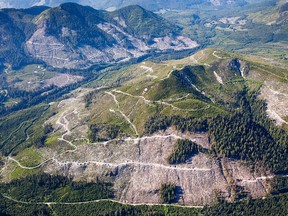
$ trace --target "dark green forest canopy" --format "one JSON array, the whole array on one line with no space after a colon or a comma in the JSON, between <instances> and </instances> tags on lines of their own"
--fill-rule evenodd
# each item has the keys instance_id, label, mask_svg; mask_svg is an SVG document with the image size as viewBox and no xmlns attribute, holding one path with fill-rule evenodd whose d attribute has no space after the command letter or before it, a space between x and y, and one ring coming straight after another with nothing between
<instances>
[{"instance_id":1,"label":"dark green forest canopy","mask_svg":"<svg viewBox=\"0 0 288 216\"><path fill-rule=\"evenodd\" d=\"M162 184L160 190L160 195L161 195L160 199L161 203L172 203L176 201L176 193L177 193L176 189L176 185L174 184L170 184L164 183L166 184Z\"/></svg>"},{"instance_id":2,"label":"dark green forest canopy","mask_svg":"<svg viewBox=\"0 0 288 216\"><path fill-rule=\"evenodd\" d=\"M269 196L265 199L257 199L253 200L248 198L243 201L235 203L228 203L221 200L216 201L211 207L207 206L202 209L176 207L174 206L135 206L120 204L113 202L105 201L97 203L92 203L72 205L56 204L47 205L43 204L35 204L45 199L50 198L57 202L63 202L66 198L66 202L70 202L80 200L82 201L84 197L92 196L99 199L106 197L112 197L110 189L112 184L106 183L73 183L68 178L56 176L40 175L14 181L10 183L0 185L2 195L0 197L0 215L15 215L20 216L25 215L41 215L45 216L56 215L68 215L75 216L81 215L85 216L92 215L165 215L181 215L185 216L196 215L260 215L288 215L288 196L286 193L278 195ZM62 197L58 196L51 197L54 191L62 188L69 188L71 197L67 196ZM2 196L4 192L8 196L13 196L14 199L30 201L31 204L17 203ZM287 180L277 180L280 188L287 187ZM21 191L17 191L20 187Z\"/></svg>"},{"instance_id":3,"label":"dark green forest canopy","mask_svg":"<svg viewBox=\"0 0 288 216\"><path fill-rule=\"evenodd\" d=\"M40 174L26 177L18 180L14 180L9 183L0 185L1 193L20 201L35 203L40 202L83 202L87 201L103 199L114 198L114 192L112 188L114 186L110 183L96 182L97 183L75 182L70 179L66 177L58 176L51 176L47 174Z\"/></svg>"},{"instance_id":4,"label":"dark green forest canopy","mask_svg":"<svg viewBox=\"0 0 288 216\"><path fill-rule=\"evenodd\" d=\"M238 92L237 97L239 108L231 111L229 116L218 116L213 118L205 119L185 118L178 116L174 116L170 117L166 116L154 116L149 119L145 126L145 131L147 134L151 134L159 130L164 130L172 126L173 126L178 130L183 132L187 131L208 133L211 140L211 146L215 156L226 157L246 161L252 165L259 162L268 169L277 173L287 171L288 163L288 136L285 130L276 126L273 121L267 118L266 112L267 106L265 102L257 99L257 93L245 90Z\"/></svg>"},{"instance_id":5,"label":"dark green forest canopy","mask_svg":"<svg viewBox=\"0 0 288 216\"><path fill-rule=\"evenodd\" d=\"M204 149L196 143L193 142L189 140L177 140L172 153L167 159L170 164L176 164L185 163L188 159L197 154L200 152L208 152L208 150L206 149Z\"/></svg>"}]
</instances>

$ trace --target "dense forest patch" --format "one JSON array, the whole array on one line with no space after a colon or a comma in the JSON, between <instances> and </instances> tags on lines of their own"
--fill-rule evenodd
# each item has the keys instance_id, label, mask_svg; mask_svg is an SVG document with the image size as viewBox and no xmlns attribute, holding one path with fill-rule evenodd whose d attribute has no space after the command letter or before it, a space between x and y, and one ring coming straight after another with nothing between
<instances>
[{"instance_id":1,"label":"dense forest patch","mask_svg":"<svg viewBox=\"0 0 288 216\"><path fill-rule=\"evenodd\" d=\"M223 115L207 119L185 118L178 116L174 116L170 117L166 116L153 116L145 123L145 131L148 135L160 130L165 130L171 127L183 132L187 131L192 132L204 132L210 135L212 151L216 157L226 157L245 161L253 165L257 163L264 165L268 169L274 172L286 172L288 165L288 133L283 129L276 126L272 120L268 119L266 114L267 106L265 102L257 99L258 94L255 92L250 92L245 88L234 96L239 106L234 109L230 109L230 115ZM184 151L182 157L184 157L185 153Z\"/></svg>"},{"instance_id":2,"label":"dense forest patch","mask_svg":"<svg viewBox=\"0 0 288 216\"><path fill-rule=\"evenodd\" d=\"M36 202L81 202L93 200L112 198L114 197L114 193L112 189L112 184L99 182L94 183L74 182L70 179L65 177L59 176L51 176L46 174L37 175L29 176L25 178L11 181L10 183L0 185L1 193L20 201L31 202L31 203Z\"/></svg>"},{"instance_id":3,"label":"dense forest patch","mask_svg":"<svg viewBox=\"0 0 288 216\"><path fill-rule=\"evenodd\" d=\"M169 156L168 161L171 164L175 164L184 163L190 158L194 155L198 154L200 152L204 152L205 150L200 146L196 143L193 142L189 140L177 140L177 142L174 147L174 149L171 155Z\"/></svg>"},{"instance_id":4,"label":"dense forest patch","mask_svg":"<svg viewBox=\"0 0 288 216\"><path fill-rule=\"evenodd\" d=\"M97 142L106 141L114 139L120 135L120 134L124 134L123 133L120 127L120 126L115 125L101 124L91 124L89 128L88 139L89 137L90 142Z\"/></svg>"},{"instance_id":5,"label":"dense forest patch","mask_svg":"<svg viewBox=\"0 0 288 216\"><path fill-rule=\"evenodd\" d=\"M177 195L175 194L177 193L176 189L176 185L174 184L170 184L164 183L166 184L162 184L160 190L160 195L161 195L160 199L161 203L167 203L169 204L175 202L176 200Z\"/></svg>"}]
</instances>

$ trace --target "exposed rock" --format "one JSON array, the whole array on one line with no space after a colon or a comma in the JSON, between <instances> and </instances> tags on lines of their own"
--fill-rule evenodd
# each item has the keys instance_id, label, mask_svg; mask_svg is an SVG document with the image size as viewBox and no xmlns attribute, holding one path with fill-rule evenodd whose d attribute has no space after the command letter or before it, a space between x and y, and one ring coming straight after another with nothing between
<instances>
[{"instance_id":1,"label":"exposed rock","mask_svg":"<svg viewBox=\"0 0 288 216\"><path fill-rule=\"evenodd\" d=\"M288 92L285 83L282 83L271 81L267 82L265 82L266 86L265 86L261 89L261 93L260 98L266 100L267 104L267 113L268 115L271 119L275 120L276 125L280 126L284 124L288 125L287 116L288 118L288 102L287 100L288 96Z\"/></svg>"}]
</instances>

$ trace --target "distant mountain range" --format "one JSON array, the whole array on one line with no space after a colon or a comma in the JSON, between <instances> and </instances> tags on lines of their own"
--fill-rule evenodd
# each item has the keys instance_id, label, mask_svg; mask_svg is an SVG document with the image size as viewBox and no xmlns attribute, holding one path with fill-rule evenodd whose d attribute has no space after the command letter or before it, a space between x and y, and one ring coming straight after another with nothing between
<instances>
[{"instance_id":1,"label":"distant mountain range","mask_svg":"<svg viewBox=\"0 0 288 216\"><path fill-rule=\"evenodd\" d=\"M102 64L120 62L126 61L132 58L137 58L151 53L172 50L179 50L192 49L198 46L197 42L180 35L180 28L174 25L157 15L138 6L130 6L111 12L96 10L91 7L83 6L73 3L66 3L54 8L40 7L35 7L27 9L4 9L0 10L0 33L1 39L0 62L4 63L8 63L15 67L32 62L39 61L56 68L86 68L96 64Z\"/></svg>"},{"instance_id":2,"label":"distant mountain range","mask_svg":"<svg viewBox=\"0 0 288 216\"><path fill-rule=\"evenodd\" d=\"M53 7L57 6L62 3L71 2L77 3L83 5L88 5L93 7L97 9L113 9L135 4L139 5L147 9L152 10L157 10L162 8L169 9L186 9L196 5L201 5L221 7L226 6L241 6L246 4L246 0L191 0L193 1L185 0L24 0L26 1L20 0L0 0L0 7L5 8L3 7L16 8L28 8L28 7L44 5L48 6Z\"/></svg>"}]
</instances>

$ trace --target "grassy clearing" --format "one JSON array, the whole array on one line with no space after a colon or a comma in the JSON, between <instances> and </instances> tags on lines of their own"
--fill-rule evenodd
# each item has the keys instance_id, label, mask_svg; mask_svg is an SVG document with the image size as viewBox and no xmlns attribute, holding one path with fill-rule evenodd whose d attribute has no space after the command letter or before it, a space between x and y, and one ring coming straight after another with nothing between
<instances>
[{"instance_id":1,"label":"grassy clearing","mask_svg":"<svg viewBox=\"0 0 288 216\"><path fill-rule=\"evenodd\" d=\"M200 118L204 116L211 117L227 113L221 104L214 105L208 97L215 98L217 95L215 90L219 89L221 94L220 100L229 100L231 93L243 87L242 83L238 84L233 82L219 88L214 74L210 67L195 65L195 62L190 66L180 69L184 65L191 63L191 58L204 62L208 61L211 64L216 64L223 69L223 77L226 81L232 78L235 80L234 75L230 77L231 72L225 69L227 59L235 56L228 53L213 49L205 49L190 57L184 59L168 61L158 64L151 62L144 62L140 64L129 67L125 70L120 71L121 75L130 77L116 89L123 92L111 91L119 103L118 106L111 95L103 93L96 94L94 99L95 103L91 107L92 114L90 120L90 124L105 124L118 126L127 134L134 135L131 125L119 114L118 109L122 111L130 120L135 126L141 135L146 121L152 116L160 114L169 116L178 115L185 117L192 116L196 118ZM162 102L171 103L171 106ZM181 109L173 108L172 105Z\"/></svg>"},{"instance_id":2,"label":"grassy clearing","mask_svg":"<svg viewBox=\"0 0 288 216\"><path fill-rule=\"evenodd\" d=\"M25 90L30 91L40 87L44 84L44 80L52 78L57 75L57 73L49 71L41 65L36 65L32 64L34 65L29 65L19 70L14 70L8 71L7 77L7 81L11 87L12 86L13 86L22 90Z\"/></svg>"},{"instance_id":3,"label":"grassy clearing","mask_svg":"<svg viewBox=\"0 0 288 216\"><path fill-rule=\"evenodd\" d=\"M195 109L193 110L205 109L205 108L210 106L209 104L199 100L192 99L188 99L186 100L185 100L173 103L173 105L181 109L188 109L186 110L190 109L192 110Z\"/></svg>"},{"instance_id":4,"label":"grassy clearing","mask_svg":"<svg viewBox=\"0 0 288 216\"><path fill-rule=\"evenodd\" d=\"M39 153L35 147L31 147L24 150L19 153L16 158L23 166L32 167L37 165L41 162L43 158L42 157Z\"/></svg>"},{"instance_id":5,"label":"grassy clearing","mask_svg":"<svg viewBox=\"0 0 288 216\"><path fill-rule=\"evenodd\" d=\"M11 180L23 178L29 176L40 174L41 172L40 168L38 169L29 170L23 169L17 165L13 171L11 173Z\"/></svg>"},{"instance_id":6,"label":"grassy clearing","mask_svg":"<svg viewBox=\"0 0 288 216\"><path fill-rule=\"evenodd\" d=\"M91 106L91 117L89 121L89 125L94 124L108 124L120 127L121 131L122 131L126 134L134 135L134 132L130 125L121 114L118 110L118 108L113 99L110 95L100 92L102 93L97 94L95 98L97 102ZM121 111L124 108L120 108Z\"/></svg>"},{"instance_id":7,"label":"grassy clearing","mask_svg":"<svg viewBox=\"0 0 288 216\"><path fill-rule=\"evenodd\" d=\"M56 143L58 143L58 139L62 136L61 135L60 133L51 133L53 134L49 135L45 141L45 146L50 147L54 145Z\"/></svg>"}]
</instances>

